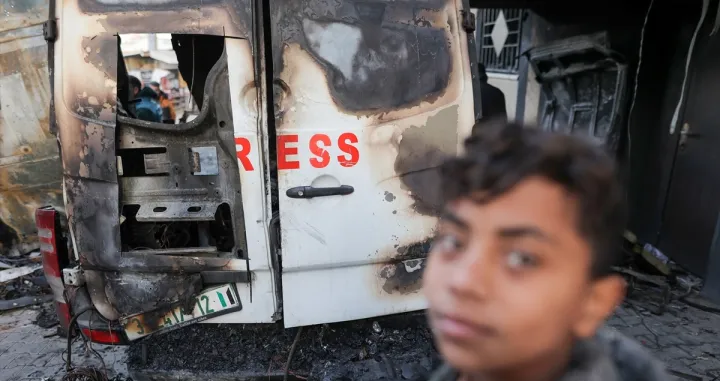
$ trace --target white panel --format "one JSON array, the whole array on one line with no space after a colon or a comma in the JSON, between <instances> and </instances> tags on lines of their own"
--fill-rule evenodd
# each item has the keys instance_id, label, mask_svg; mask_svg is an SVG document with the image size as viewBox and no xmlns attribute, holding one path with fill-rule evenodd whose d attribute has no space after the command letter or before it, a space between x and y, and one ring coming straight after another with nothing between
<instances>
[{"instance_id":1,"label":"white panel","mask_svg":"<svg viewBox=\"0 0 720 381\"><path fill-rule=\"evenodd\" d=\"M421 292L404 295L392 295L382 291L382 283L378 278L378 265L362 265L360 266L347 266L340 268L283 274L284 307L285 313L284 319L285 327L303 326L324 322L347 321L423 309L427 307L427 303Z\"/></svg>"},{"instance_id":2,"label":"white panel","mask_svg":"<svg viewBox=\"0 0 720 381\"><path fill-rule=\"evenodd\" d=\"M284 69L280 77L291 90L283 105L283 117L278 129L278 182L280 201L283 261L283 301L284 323L287 327L344 321L411 311L425 308L420 279L422 260L396 263L402 256L402 248L419 244L430 239L437 221L435 216L424 214L415 209L413 196L401 180L395 165L402 144L411 141L420 149L441 147L453 154L460 148L463 138L472 128L474 107L466 35L448 35L453 69L448 86L438 99L377 115L358 116L339 109L327 82L327 73L307 51L294 44L284 47ZM305 22L305 29L313 49L347 78L362 82L366 73L357 71L349 57L339 56L330 47L342 46L345 55L361 54L366 47L361 33L355 33L351 26ZM287 197L286 190L302 186L331 187L346 185L354 187L353 194L309 199ZM321 136L331 144L322 144L330 160L327 166L319 165L310 149L312 136ZM349 157L338 143L349 136L358 138L352 145L360 151L357 163L343 166L339 158ZM295 151L287 159L298 163L292 168L282 168L283 146ZM458 17L457 4L449 4L441 20ZM413 272L402 281L397 281L396 271ZM397 47L400 56L405 45ZM286 144L282 139L293 139Z\"/></svg>"},{"instance_id":3,"label":"white panel","mask_svg":"<svg viewBox=\"0 0 720 381\"><path fill-rule=\"evenodd\" d=\"M244 308L240 311L209 320L206 323L271 323L278 306L277 292L271 265L268 230L271 214L266 196L264 180L264 169L260 155L266 155L258 143L262 133L255 104L256 88L252 85L254 81L252 56L249 41L240 39L226 39L226 48L228 64L233 122L236 141L246 138L251 150L247 157L252 166L252 170L247 169L239 159L245 225L250 269L254 274L251 284L237 284L239 296ZM238 151L244 148L245 142L237 146Z\"/></svg>"}]
</instances>

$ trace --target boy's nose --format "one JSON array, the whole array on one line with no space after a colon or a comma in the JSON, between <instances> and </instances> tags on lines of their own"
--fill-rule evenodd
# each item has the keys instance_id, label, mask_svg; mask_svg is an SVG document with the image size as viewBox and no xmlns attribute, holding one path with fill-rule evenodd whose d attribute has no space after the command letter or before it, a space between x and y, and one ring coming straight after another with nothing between
<instances>
[{"instance_id":1,"label":"boy's nose","mask_svg":"<svg viewBox=\"0 0 720 381\"><path fill-rule=\"evenodd\" d=\"M491 294L494 271L489 248L478 245L478 247L469 247L463 255L461 260L456 263L455 268L449 280L452 292L464 297L481 300L486 298Z\"/></svg>"}]
</instances>

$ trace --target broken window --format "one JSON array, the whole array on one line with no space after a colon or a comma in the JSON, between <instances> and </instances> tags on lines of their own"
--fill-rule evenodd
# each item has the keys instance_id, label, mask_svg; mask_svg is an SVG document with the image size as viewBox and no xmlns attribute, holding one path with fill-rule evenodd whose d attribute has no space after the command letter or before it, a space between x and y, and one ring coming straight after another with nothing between
<instances>
[{"instance_id":1,"label":"broken window","mask_svg":"<svg viewBox=\"0 0 720 381\"><path fill-rule=\"evenodd\" d=\"M237 257L246 252L238 165L234 150L233 122L229 96L229 83L224 37L207 35L145 34L119 35L118 74L118 137L116 149L121 197L121 240L123 252L139 252L150 255L187 255L203 257Z\"/></svg>"},{"instance_id":2,"label":"broken window","mask_svg":"<svg viewBox=\"0 0 720 381\"><path fill-rule=\"evenodd\" d=\"M202 107L205 83L210 70L222 55L225 39L217 36L156 34L128 34L120 36L119 47L122 59L118 64L118 97L122 105L121 112L130 117L151 122L174 124L187 122L197 117Z\"/></svg>"}]
</instances>

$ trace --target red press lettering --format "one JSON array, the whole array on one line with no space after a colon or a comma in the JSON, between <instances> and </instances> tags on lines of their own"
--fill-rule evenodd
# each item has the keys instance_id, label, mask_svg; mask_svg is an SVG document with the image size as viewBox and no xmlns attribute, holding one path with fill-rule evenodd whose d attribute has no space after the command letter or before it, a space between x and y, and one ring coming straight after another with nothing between
<instances>
[{"instance_id":1,"label":"red press lettering","mask_svg":"<svg viewBox=\"0 0 720 381\"><path fill-rule=\"evenodd\" d=\"M332 144L329 136L324 134L316 134L311 137L310 142L310 152L316 157L310 158L310 164L315 168L325 168L330 162L330 155L326 148Z\"/></svg>"},{"instance_id":2,"label":"red press lettering","mask_svg":"<svg viewBox=\"0 0 720 381\"><path fill-rule=\"evenodd\" d=\"M246 138L240 137L235 137L235 145L240 147L237 150L237 158L239 159L242 166L244 170L253 172L254 168L251 161L248 156L251 151L251 145L250 141Z\"/></svg>"},{"instance_id":3,"label":"red press lettering","mask_svg":"<svg viewBox=\"0 0 720 381\"><path fill-rule=\"evenodd\" d=\"M352 167L358 163L359 157L359 151L354 144L358 143L358 139L356 135L352 133L342 133L338 139L338 148L346 154L337 157L338 161L342 167Z\"/></svg>"},{"instance_id":4,"label":"red press lettering","mask_svg":"<svg viewBox=\"0 0 720 381\"><path fill-rule=\"evenodd\" d=\"M288 143L298 143L298 135L279 135L277 138L277 167L279 170L298 169L300 168L300 162L296 160L288 160L288 156L298 154L298 146L287 146Z\"/></svg>"}]
</instances>

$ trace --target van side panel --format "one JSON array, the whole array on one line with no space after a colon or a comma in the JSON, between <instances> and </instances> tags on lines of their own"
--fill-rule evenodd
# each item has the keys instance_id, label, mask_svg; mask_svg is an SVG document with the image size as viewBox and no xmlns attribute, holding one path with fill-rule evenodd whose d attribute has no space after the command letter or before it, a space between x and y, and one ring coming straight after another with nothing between
<instances>
[{"instance_id":1,"label":"van side panel","mask_svg":"<svg viewBox=\"0 0 720 381\"><path fill-rule=\"evenodd\" d=\"M274 75L278 145L278 180L282 238L284 319L286 327L374 317L424 308L425 302L420 291L422 274L438 214L439 186L437 168L444 158L457 153L474 120L473 88L467 35L461 24L462 1L444 0L376 2L354 1L331 2L301 0L290 2L272 2ZM313 192L338 192L329 196L308 197Z\"/></svg>"}]
</instances>

